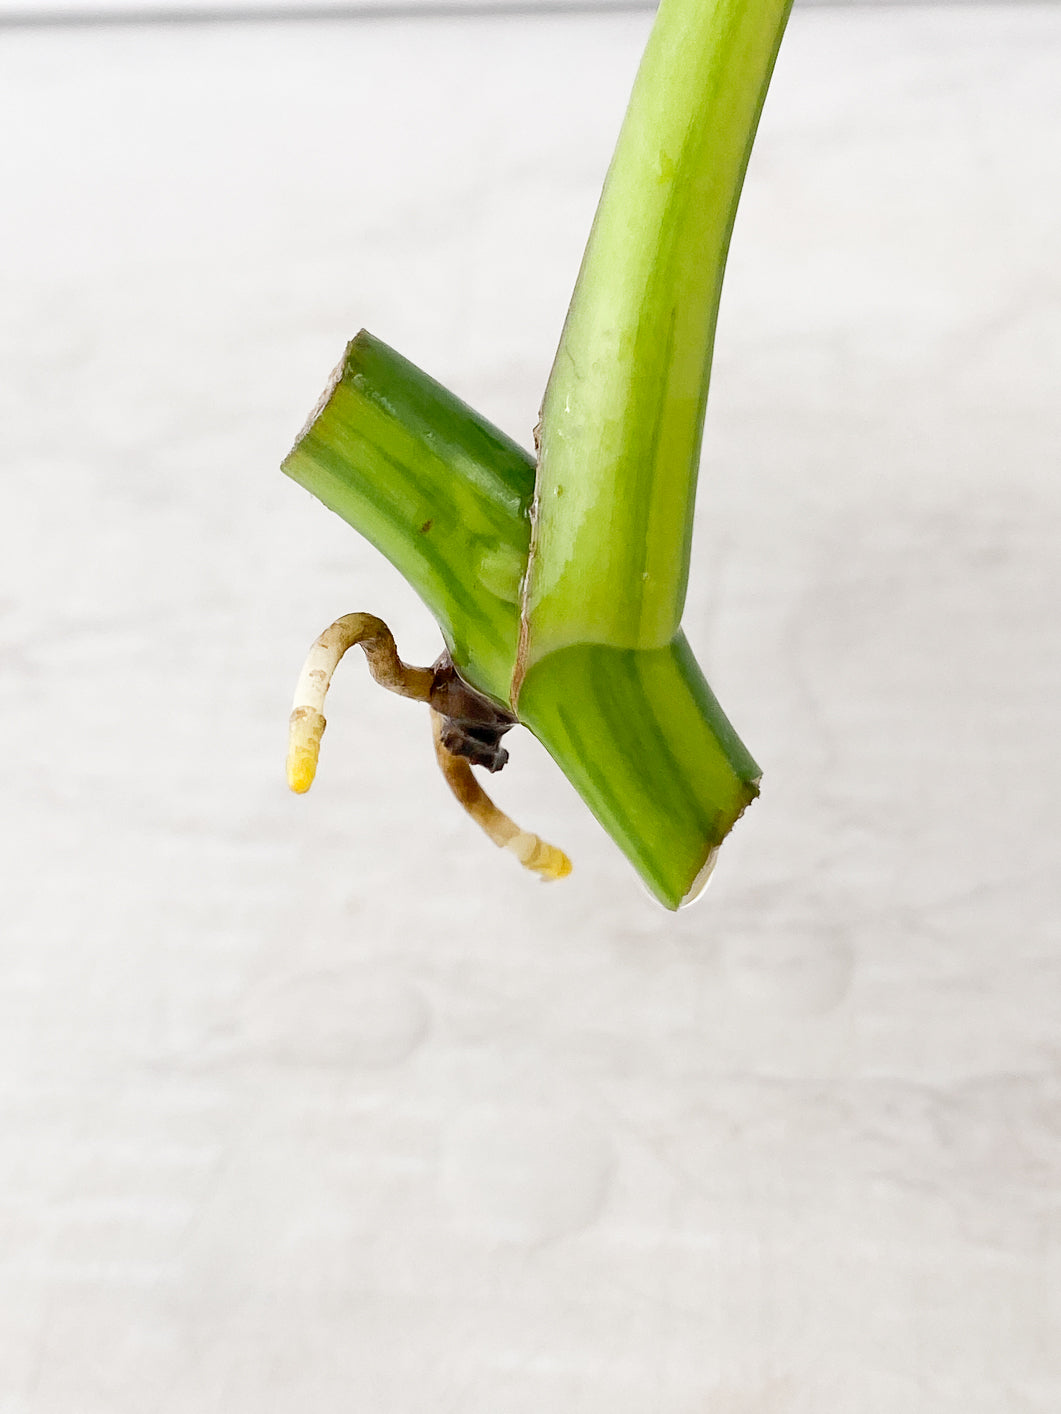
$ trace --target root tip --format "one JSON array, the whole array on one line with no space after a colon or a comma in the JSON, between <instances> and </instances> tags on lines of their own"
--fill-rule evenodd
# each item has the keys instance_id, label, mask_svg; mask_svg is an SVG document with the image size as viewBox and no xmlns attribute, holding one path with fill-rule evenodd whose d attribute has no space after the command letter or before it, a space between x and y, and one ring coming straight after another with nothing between
<instances>
[{"instance_id":1,"label":"root tip","mask_svg":"<svg viewBox=\"0 0 1061 1414\"><path fill-rule=\"evenodd\" d=\"M294 793L302 794L309 790L314 780L318 763L321 739L325 726L325 720L321 714L306 708L293 710L290 718L289 745L286 766L287 784Z\"/></svg>"},{"instance_id":2,"label":"root tip","mask_svg":"<svg viewBox=\"0 0 1061 1414\"><path fill-rule=\"evenodd\" d=\"M506 847L513 852L525 867L538 874L545 881L551 881L566 877L572 872L573 866L568 856L558 848L549 844L530 832L521 831L508 842Z\"/></svg>"},{"instance_id":3,"label":"root tip","mask_svg":"<svg viewBox=\"0 0 1061 1414\"><path fill-rule=\"evenodd\" d=\"M307 752L291 752L288 757L286 769L288 787L293 793L303 794L310 789L316 774L316 760Z\"/></svg>"},{"instance_id":4,"label":"root tip","mask_svg":"<svg viewBox=\"0 0 1061 1414\"><path fill-rule=\"evenodd\" d=\"M548 872L543 874L543 878L548 881L561 879L570 875L573 870L573 864L569 857L560 850L554 847L550 847L555 858Z\"/></svg>"}]
</instances>

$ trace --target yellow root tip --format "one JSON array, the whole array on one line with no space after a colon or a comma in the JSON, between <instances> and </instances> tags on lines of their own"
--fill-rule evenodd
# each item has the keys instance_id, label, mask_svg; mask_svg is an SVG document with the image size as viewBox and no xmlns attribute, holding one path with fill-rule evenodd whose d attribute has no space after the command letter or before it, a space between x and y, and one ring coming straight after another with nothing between
<instances>
[{"instance_id":1,"label":"yellow root tip","mask_svg":"<svg viewBox=\"0 0 1061 1414\"><path fill-rule=\"evenodd\" d=\"M516 855L524 867L539 874L544 881L552 881L568 876L573 868L571 860L558 848L549 844L533 833L521 831L506 843L505 847Z\"/></svg>"},{"instance_id":2,"label":"yellow root tip","mask_svg":"<svg viewBox=\"0 0 1061 1414\"><path fill-rule=\"evenodd\" d=\"M301 708L293 711L290 719L288 752L286 766L287 781L290 789L296 793L304 793L309 790L314 780L318 763L321 739L325 726L325 719L320 713L308 708Z\"/></svg>"}]
</instances>

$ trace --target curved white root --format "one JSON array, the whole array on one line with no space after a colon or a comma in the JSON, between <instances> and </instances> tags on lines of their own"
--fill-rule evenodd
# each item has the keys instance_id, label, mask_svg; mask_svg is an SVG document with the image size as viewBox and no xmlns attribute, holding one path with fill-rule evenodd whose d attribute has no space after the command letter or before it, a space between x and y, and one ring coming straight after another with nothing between
<instances>
[{"instance_id":1,"label":"curved white root","mask_svg":"<svg viewBox=\"0 0 1061 1414\"><path fill-rule=\"evenodd\" d=\"M315 777L321 741L326 724L323 707L332 676L343 655L356 644L360 644L365 652L372 675L381 685L401 695L424 701L428 700L433 676L432 669L411 667L400 662L392 634L384 622L367 612L344 615L326 629L311 646L296 687L289 723L289 742L286 768L289 787L298 794L309 790Z\"/></svg>"}]
</instances>

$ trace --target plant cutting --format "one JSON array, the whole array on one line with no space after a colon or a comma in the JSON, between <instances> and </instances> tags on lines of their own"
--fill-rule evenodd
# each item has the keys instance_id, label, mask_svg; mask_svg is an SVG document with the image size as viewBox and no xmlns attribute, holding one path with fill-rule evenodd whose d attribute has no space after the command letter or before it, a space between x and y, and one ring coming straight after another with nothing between
<instances>
[{"instance_id":1,"label":"plant cutting","mask_svg":"<svg viewBox=\"0 0 1061 1414\"><path fill-rule=\"evenodd\" d=\"M353 340L282 469L382 550L415 588L440 626L446 652L431 669L404 666L384 623L370 615L346 615L317 639L301 677L292 713L287 778L297 792L311 784L324 727L323 697L342 652L360 643L378 682L431 706L438 758L453 792L493 839L547 879L569 872L567 856L511 823L489 800L470 768L501 769L507 757L500 738L517 723L536 735L662 904L675 909L702 889L723 839L758 792L760 772L711 692L681 630L704 415L723 270L748 157L787 17L790 0L662 0L610 166L541 409L533 457L409 362L364 331Z\"/></svg>"}]
</instances>

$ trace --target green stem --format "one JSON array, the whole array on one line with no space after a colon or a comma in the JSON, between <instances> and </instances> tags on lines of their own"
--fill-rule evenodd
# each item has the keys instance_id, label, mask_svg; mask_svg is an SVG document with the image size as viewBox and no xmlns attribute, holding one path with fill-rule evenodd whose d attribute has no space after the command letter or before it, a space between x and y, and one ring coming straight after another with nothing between
<instances>
[{"instance_id":1,"label":"green stem","mask_svg":"<svg viewBox=\"0 0 1061 1414\"><path fill-rule=\"evenodd\" d=\"M507 706L518 640L518 599L529 543L528 507L533 493L534 462L527 452L382 342L363 330L349 345L322 398L283 465L283 470L361 533L388 558L416 590L438 622L452 657L471 686Z\"/></svg>"},{"instance_id":2,"label":"green stem","mask_svg":"<svg viewBox=\"0 0 1061 1414\"><path fill-rule=\"evenodd\" d=\"M728 244L751 147L791 0L662 0L611 164L543 403L533 539L524 610L526 664L578 641L648 649L667 645L679 628L687 581L693 506L714 333Z\"/></svg>"},{"instance_id":3,"label":"green stem","mask_svg":"<svg viewBox=\"0 0 1061 1414\"><path fill-rule=\"evenodd\" d=\"M387 346L362 331L353 342L284 466L286 472L374 543L415 587L439 623L460 673L477 689L503 703L518 643L517 590L527 553L533 465L524 451ZM601 645L576 645L551 655L528 673L519 702L519 719L536 734L662 903L677 908L730 826L757 792L758 768L729 726L681 634L661 650L619 650Z\"/></svg>"},{"instance_id":4,"label":"green stem","mask_svg":"<svg viewBox=\"0 0 1061 1414\"><path fill-rule=\"evenodd\" d=\"M757 791L759 770L714 699L679 629L687 577L694 491L719 294L734 212L790 0L662 0L605 188L543 405L539 464L432 380L364 332L355 339L283 469L372 541L411 582L438 621L456 667L472 686L513 711L539 737L659 900L673 909L688 897L730 828Z\"/></svg>"},{"instance_id":5,"label":"green stem","mask_svg":"<svg viewBox=\"0 0 1061 1414\"><path fill-rule=\"evenodd\" d=\"M696 883L732 826L758 792L760 770L735 733L706 682L682 633L661 649L640 650L581 644L557 651L529 669L519 700L520 718L546 746L605 829L628 856L653 894L672 910L696 893Z\"/></svg>"}]
</instances>

